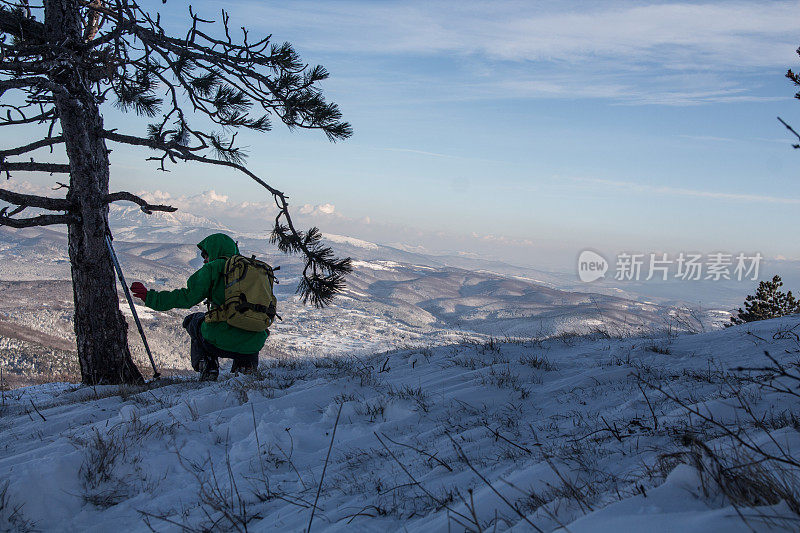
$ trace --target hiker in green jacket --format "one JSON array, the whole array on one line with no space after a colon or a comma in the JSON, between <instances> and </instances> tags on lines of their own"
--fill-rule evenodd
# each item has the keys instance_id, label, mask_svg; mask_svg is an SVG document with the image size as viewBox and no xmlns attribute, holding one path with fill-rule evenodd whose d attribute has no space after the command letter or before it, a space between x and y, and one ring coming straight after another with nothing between
<instances>
[{"instance_id":1,"label":"hiker in green jacket","mask_svg":"<svg viewBox=\"0 0 800 533\"><path fill-rule=\"evenodd\" d=\"M258 353L269 335L269 331L248 331L231 326L225 321L210 322L205 320L205 313L194 313L185 317L183 324L191 339L191 361L193 369L201 373L200 380L216 380L219 373L218 357L233 359L232 372L252 372L258 365ZM227 259L239 253L237 244L227 235L218 232L207 237L198 244L205 264L187 279L187 287L170 291L147 290L141 282L132 283L131 292L149 308L159 311L164 311L176 308L189 309L207 299L213 304L220 306L225 302L225 277L224 270Z\"/></svg>"}]
</instances>

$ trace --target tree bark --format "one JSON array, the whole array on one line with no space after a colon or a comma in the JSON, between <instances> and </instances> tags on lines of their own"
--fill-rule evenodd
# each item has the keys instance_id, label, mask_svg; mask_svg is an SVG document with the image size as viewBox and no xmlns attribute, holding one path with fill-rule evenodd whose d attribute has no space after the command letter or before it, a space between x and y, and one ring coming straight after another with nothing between
<instances>
[{"instance_id":1,"label":"tree bark","mask_svg":"<svg viewBox=\"0 0 800 533\"><path fill-rule=\"evenodd\" d=\"M108 206L105 199L109 192L109 157L102 133L103 123L98 106L87 83L88 76L80 61L62 61L49 72L48 77L67 90L54 94L70 165L70 187L66 198L77 207L73 210L80 220L68 224L69 255L72 275L75 312L74 323L83 384L141 383L144 379L131 358L127 340L127 324L120 310L112 261L105 240L108 223ZM49 42L77 54L82 38L82 25L78 0L45 0L45 27Z\"/></svg>"}]
</instances>

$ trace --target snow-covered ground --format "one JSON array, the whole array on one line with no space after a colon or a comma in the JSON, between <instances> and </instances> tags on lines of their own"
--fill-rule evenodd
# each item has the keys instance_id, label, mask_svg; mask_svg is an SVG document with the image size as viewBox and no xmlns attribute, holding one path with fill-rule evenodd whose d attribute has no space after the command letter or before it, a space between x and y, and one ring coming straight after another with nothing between
<instances>
[{"instance_id":1,"label":"snow-covered ground","mask_svg":"<svg viewBox=\"0 0 800 533\"><path fill-rule=\"evenodd\" d=\"M794 316L696 335L630 338L561 336L537 342L469 344L394 351L368 356L266 360L258 377L222 375L218 383L171 380L143 388L87 387L56 383L4 392L0 426L0 528L52 531L304 531L310 523L313 531L552 531L782 531L799 529L798 503L800 404L796 379L776 377L765 350L792 375L798 375L799 317Z\"/></svg>"}]
</instances>

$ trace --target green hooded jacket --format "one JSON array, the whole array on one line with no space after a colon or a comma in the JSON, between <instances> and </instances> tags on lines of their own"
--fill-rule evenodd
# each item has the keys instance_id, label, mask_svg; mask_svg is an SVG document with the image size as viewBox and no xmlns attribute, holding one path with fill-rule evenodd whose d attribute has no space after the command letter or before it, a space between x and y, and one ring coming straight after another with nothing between
<instances>
[{"instance_id":1,"label":"green hooded jacket","mask_svg":"<svg viewBox=\"0 0 800 533\"><path fill-rule=\"evenodd\" d=\"M229 236L218 232L203 239L197 246L208 255L208 262L188 278L186 288L169 291L147 290L145 306L158 311L164 311L176 308L188 309L208 298L215 304L220 305L224 304L224 269L227 258L240 253L236 244ZM206 340L218 348L235 353L249 354L256 353L263 347L270 332L252 332L233 327L224 322L202 323L200 332Z\"/></svg>"}]
</instances>

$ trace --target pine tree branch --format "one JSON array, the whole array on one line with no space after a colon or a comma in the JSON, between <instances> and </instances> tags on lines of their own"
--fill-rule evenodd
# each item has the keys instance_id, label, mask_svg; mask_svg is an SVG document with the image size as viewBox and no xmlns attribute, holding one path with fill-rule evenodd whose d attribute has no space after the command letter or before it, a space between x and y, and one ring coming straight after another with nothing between
<instances>
[{"instance_id":1,"label":"pine tree branch","mask_svg":"<svg viewBox=\"0 0 800 533\"><path fill-rule=\"evenodd\" d=\"M272 194L286 199L282 192L272 187L256 175L250 171L243 165L233 162L215 159L193 153L196 149L183 146L178 144L164 143L151 139L122 134L113 131L105 130L102 135L107 139L113 141L131 145L148 147L155 150L161 150L165 152L167 156L188 161L193 161L233 168L242 172L265 188Z\"/></svg>"},{"instance_id":2,"label":"pine tree branch","mask_svg":"<svg viewBox=\"0 0 800 533\"><path fill-rule=\"evenodd\" d=\"M103 7L92 7L103 13L128 35L144 44L142 56L138 61L147 63L151 74L170 72L175 80L162 80L172 90L177 86L183 90L195 111L203 113L218 124L245 127L238 119L254 124L256 129L263 129L263 122L247 118L246 109L255 104L278 115L289 128L321 129L331 141L346 138L353 134L351 126L341 120L341 115L336 104L327 104L315 84L329 76L323 67L310 68L301 62L290 45L272 46L268 53L269 37L254 43L248 43L246 29L242 44L232 42L230 37L227 14L223 12L223 27L228 40L215 39L196 29L198 23L211 23L194 15L190 9L193 25L185 38L170 37L163 29L158 18L154 20L134 2L124 2L117 10ZM189 72L195 68L203 73L213 74L215 80L211 85L216 89L230 90L241 98L242 112L237 115L222 109L211 93L202 93L195 84L202 76L194 76ZM152 56L160 58L167 67L161 67ZM129 64L136 63L130 57L126 57ZM192 68L183 68L190 63Z\"/></svg>"},{"instance_id":3,"label":"pine tree branch","mask_svg":"<svg viewBox=\"0 0 800 533\"><path fill-rule=\"evenodd\" d=\"M23 228L41 226L60 224L66 224L78 222L79 218L75 215L71 214L64 214L42 215L34 217L19 219L15 219L5 214L5 208L0 211L0 226L7 226L17 228Z\"/></svg>"},{"instance_id":4,"label":"pine tree branch","mask_svg":"<svg viewBox=\"0 0 800 533\"><path fill-rule=\"evenodd\" d=\"M87 50L93 49L109 43L123 36L131 25L131 24L122 22L124 23L118 23L114 29L96 38L87 41L83 48ZM91 6L87 6L91 9L95 9ZM101 10L96 12L101 13Z\"/></svg>"},{"instance_id":5,"label":"pine tree branch","mask_svg":"<svg viewBox=\"0 0 800 533\"><path fill-rule=\"evenodd\" d=\"M39 22L28 16L4 8L0 8L0 33L12 35L21 40L41 42L45 42L45 28L43 23Z\"/></svg>"},{"instance_id":6,"label":"pine tree branch","mask_svg":"<svg viewBox=\"0 0 800 533\"><path fill-rule=\"evenodd\" d=\"M0 64L3 70L15 76L46 76L49 71L48 62L34 56L28 58L29 54L20 52L15 54L11 51L7 51L6 56ZM21 58L11 59L18 56Z\"/></svg>"},{"instance_id":7,"label":"pine tree branch","mask_svg":"<svg viewBox=\"0 0 800 533\"><path fill-rule=\"evenodd\" d=\"M45 163L31 161L29 162L8 162L0 160L0 172L6 172L7 174L13 171L32 171L54 173L70 173L70 166L67 164Z\"/></svg>"},{"instance_id":8,"label":"pine tree branch","mask_svg":"<svg viewBox=\"0 0 800 533\"><path fill-rule=\"evenodd\" d=\"M67 211L72 208L72 204L67 199L51 198L42 196L25 194L14 192L0 188L0 200L20 206L27 207L34 207L46 209L54 211Z\"/></svg>"},{"instance_id":9,"label":"pine tree branch","mask_svg":"<svg viewBox=\"0 0 800 533\"><path fill-rule=\"evenodd\" d=\"M109 140L126 144L147 147L157 150L163 150L168 157L190 161L199 162L232 168L242 172L271 193L276 199L279 208L287 220L290 230L300 239L300 234L295 230L288 211L289 203L283 192L275 189L244 166L234 162L214 159L193 153L190 148L175 144L161 143L153 139L149 139L116 133L111 131L104 131L103 136ZM305 253L309 255L307 248Z\"/></svg>"},{"instance_id":10,"label":"pine tree branch","mask_svg":"<svg viewBox=\"0 0 800 533\"><path fill-rule=\"evenodd\" d=\"M7 80L0 80L0 97L8 90L36 87L55 93L66 93L67 91L63 86L41 76L30 76L28 77L20 77Z\"/></svg>"},{"instance_id":11,"label":"pine tree branch","mask_svg":"<svg viewBox=\"0 0 800 533\"><path fill-rule=\"evenodd\" d=\"M315 307L322 307L330 303L334 295L344 287L344 276L352 270L350 258L338 259L333 256L332 250L321 245L319 232L315 227L304 233L297 230L290 215L288 199L284 193L274 188L244 166L235 162L214 159L195 153L196 148L191 148L175 143L161 142L155 139L137 137L106 130L102 134L108 140L136 146L142 146L165 152L162 157L151 158L162 162L162 168L165 159L201 162L236 169L252 179L272 194L279 211L275 219L275 224L271 240L277 243L280 251L300 253L305 256L306 264L303 273L303 278L297 289L302 296L304 302L310 301Z\"/></svg>"},{"instance_id":12,"label":"pine tree branch","mask_svg":"<svg viewBox=\"0 0 800 533\"><path fill-rule=\"evenodd\" d=\"M102 0L91 0L86 4L87 14L84 20L84 33L83 37L84 41L88 42L93 40L103 24L106 18L100 12L90 9L95 6L103 7L105 2Z\"/></svg>"},{"instance_id":13,"label":"pine tree branch","mask_svg":"<svg viewBox=\"0 0 800 533\"><path fill-rule=\"evenodd\" d=\"M138 204L143 212L147 214L151 214L155 211L166 212L173 212L177 211L177 208L166 205L158 205L150 204L143 199L129 192L122 191L109 194L105 197L105 203L110 203L118 201L129 201Z\"/></svg>"},{"instance_id":14,"label":"pine tree branch","mask_svg":"<svg viewBox=\"0 0 800 533\"><path fill-rule=\"evenodd\" d=\"M54 108L47 111L31 117L27 117L20 111L22 118L18 119L12 119L8 117L4 119L0 117L0 127L5 126L11 126L45 122L47 120L52 120L56 118L56 113Z\"/></svg>"},{"instance_id":15,"label":"pine tree branch","mask_svg":"<svg viewBox=\"0 0 800 533\"><path fill-rule=\"evenodd\" d=\"M791 126L782 119L779 117L776 118L792 133L800 140L800 134L798 134L798 132L794 130L792 126ZM800 144L792 144L793 148L798 149L800 149Z\"/></svg>"},{"instance_id":16,"label":"pine tree branch","mask_svg":"<svg viewBox=\"0 0 800 533\"><path fill-rule=\"evenodd\" d=\"M64 142L63 136L58 136L50 137L39 140L26 145L5 150L0 150L0 160L6 157L11 156L19 155L45 147L56 145Z\"/></svg>"}]
</instances>

